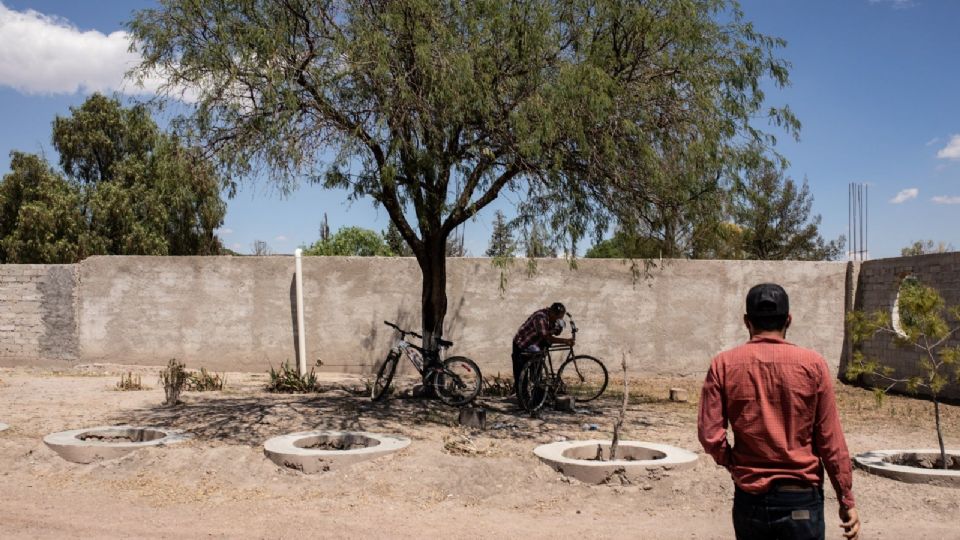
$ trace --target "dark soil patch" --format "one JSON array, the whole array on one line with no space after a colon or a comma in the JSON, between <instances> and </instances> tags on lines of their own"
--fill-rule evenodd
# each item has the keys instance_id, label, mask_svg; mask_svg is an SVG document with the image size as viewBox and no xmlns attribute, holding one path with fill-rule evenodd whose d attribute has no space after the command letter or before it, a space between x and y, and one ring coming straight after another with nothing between
<instances>
[{"instance_id":1,"label":"dark soil patch","mask_svg":"<svg viewBox=\"0 0 960 540\"><path fill-rule=\"evenodd\" d=\"M904 454L899 454L885 461L896 465L927 469L943 469L943 462L939 454L926 454L906 453ZM948 454L946 457L947 465L946 469L960 471L960 456L952 456Z\"/></svg>"}]
</instances>

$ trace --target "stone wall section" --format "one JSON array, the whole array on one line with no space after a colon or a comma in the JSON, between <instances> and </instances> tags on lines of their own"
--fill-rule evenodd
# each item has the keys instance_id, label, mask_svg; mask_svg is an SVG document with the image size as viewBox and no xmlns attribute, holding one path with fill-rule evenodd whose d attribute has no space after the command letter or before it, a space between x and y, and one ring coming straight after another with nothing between
<instances>
[{"instance_id":1,"label":"stone wall section","mask_svg":"<svg viewBox=\"0 0 960 540\"><path fill-rule=\"evenodd\" d=\"M855 309L867 312L882 310L892 314L900 284L905 277L912 275L925 284L933 287L939 291L948 306L960 305L960 252L936 254L873 260L862 263L857 283L854 304ZM867 356L880 359L882 363L894 368L896 377L909 377L921 374L918 363L920 353L915 349L899 347L891 336L880 335L863 343L861 351ZM960 399L960 385L950 384L942 390L942 395L951 399ZM956 335L946 344L952 346L960 345L960 335ZM845 370L848 359L844 358L840 371ZM953 326L957 321L949 321Z\"/></svg>"},{"instance_id":2,"label":"stone wall section","mask_svg":"<svg viewBox=\"0 0 960 540\"><path fill-rule=\"evenodd\" d=\"M78 359L77 270L76 265L0 265L0 365L6 366L26 364L39 365L68 365Z\"/></svg>"}]
</instances>

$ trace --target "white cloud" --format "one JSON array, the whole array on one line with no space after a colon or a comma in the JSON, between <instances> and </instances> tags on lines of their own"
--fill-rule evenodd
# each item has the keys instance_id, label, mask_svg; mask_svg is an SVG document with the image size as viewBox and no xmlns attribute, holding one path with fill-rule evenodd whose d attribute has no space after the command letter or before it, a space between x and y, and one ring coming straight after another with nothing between
<instances>
[{"instance_id":1,"label":"white cloud","mask_svg":"<svg viewBox=\"0 0 960 540\"><path fill-rule=\"evenodd\" d=\"M937 156L938 158L943 159L960 160L960 134L954 134L944 148L938 151Z\"/></svg>"},{"instance_id":2,"label":"white cloud","mask_svg":"<svg viewBox=\"0 0 960 540\"><path fill-rule=\"evenodd\" d=\"M913 199L917 197L920 191L916 188L909 188L900 191L896 196L892 198L889 202L893 204L899 204L911 199Z\"/></svg>"},{"instance_id":3,"label":"white cloud","mask_svg":"<svg viewBox=\"0 0 960 540\"><path fill-rule=\"evenodd\" d=\"M126 31L117 31L107 34L95 30L81 31L65 19L43 14L33 10L15 11L0 3L0 85L12 87L25 94L50 94L100 91L105 92L117 91L131 95L155 92L161 81L157 78L145 81L144 88L139 88L131 81L124 81L124 73L140 61L139 55L129 52L130 36Z\"/></svg>"},{"instance_id":4,"label":"white cloud","mask_svg":"<svg viewBox=\"0 0 960 540\"><path fill-rule=\"evenodd\" d=\"M960 204L960 196L934 196L931 200L936 204Z\"/></svg>"},{"instance_id":5,"label":"white cloud","mask_svg":"<svg viewBox=\"0 0 960 540\"><path fill-rule=\"evenodd\" d=\"M895 9L904 9L916 6L915 0L870 0L870 4L889 4Z\"/></svg>"},{"instance_id":6,"label":"white cloud","mask_svg":"<svg viewBox=\"0 0 960 540\"><path fill-rule=\"evenodd\" d=\"M230 247L233 251L237 251L238 252L242 250L243 246L239 243L232 243Z\"/></svg>"},{"instance_id":7,"label":"white cloud","mask_svg":"<svg viewBox=\"0 0 960 540\"><path fill-rule=\"evenodd\" d=\"M224 235L229 235L234 233L234 230L230 228L220 228L222 229L218 229L219 234Z\"/></svg>"},{"instance_id":8,"label":"white cloud","mask_svg":"<svg viewBox=\"0 0 960 540\"><path fill-rule=\"evenodd\" d=\"M926 141L925 146L931 146L934 144L935 144L940 141L940 138L938 137L934 137L927 142Z\"/></svg>"},{"instance_id":9,"label":"white cloud","mask_svg":"<svg viewBox=\"0 0 960 540\"><path fill-rule=\"evenodd\" d=\"M279 242L285 242L289 239L287 237L283 235L280 235L276 237L275 236L274 241Z\"/></svg>"}]
</instances>

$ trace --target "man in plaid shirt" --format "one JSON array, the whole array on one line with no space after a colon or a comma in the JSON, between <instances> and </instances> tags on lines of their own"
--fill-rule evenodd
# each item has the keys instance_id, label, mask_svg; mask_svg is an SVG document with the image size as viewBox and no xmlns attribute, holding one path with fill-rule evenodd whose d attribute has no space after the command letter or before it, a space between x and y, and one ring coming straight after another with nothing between
<instances>
[{"instance_id":1,"label":"man in plaid shirt","mask_svg":"<svg viewBox=\"0 0 960 540\"><path fill-rule=\"evenodd\" d=\"M556 329L562 330L562 319L566 312L565 306L561 303L557 302L546 308L541 309L530 315L518 330L513 340L512 349L512 360L515 385L515 393L518 392L517 382L527 359L522 353L533 353L538 352L551 344L556 343L571 345L575 343L573 338L561 338L554 334L560 334Z\"/></svg>"},{"instance_id":2,"label":"man in plaid shirt","mask_svg":"<svg viewBox=\"0 0 960 540\"><path fill-rule=\"evenodd\" d=\"M737 539L823 539L825 534L823 491L825 469L837 494L841 524L846 538L855 539L859 537L860 522L853 495L851 462L842 431L833 391L832 377L824 359L814 351L785 342L786 331L791 322L787 292L780 285L765 283L751 288L746 298L745 324L751 339L745 344L717 355L712 362L703 386L698 421L699 438L704 448L718 464L729 470L736 486L732 514ZM727 439L728 425L734 434L734 446Z\"/></svg>"}]
</instances>

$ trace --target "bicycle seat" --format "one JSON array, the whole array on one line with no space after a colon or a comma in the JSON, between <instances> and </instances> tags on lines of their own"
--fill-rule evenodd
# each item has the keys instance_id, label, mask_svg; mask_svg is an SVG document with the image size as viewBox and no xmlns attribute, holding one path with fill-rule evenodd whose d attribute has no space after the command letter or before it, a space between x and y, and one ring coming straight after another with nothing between
<instances>
[{"instance_id":1,"label":"bicycle seat","mask_svg":"<svg viewBox=\"0 0 960 540\"><path fill-rule=\"evenodd\" d=\"M441 338L438 338L437 342L440 347L447 348L452 347L454 343L451 341L445 340Z\"/></svg>"}]
</instances>

